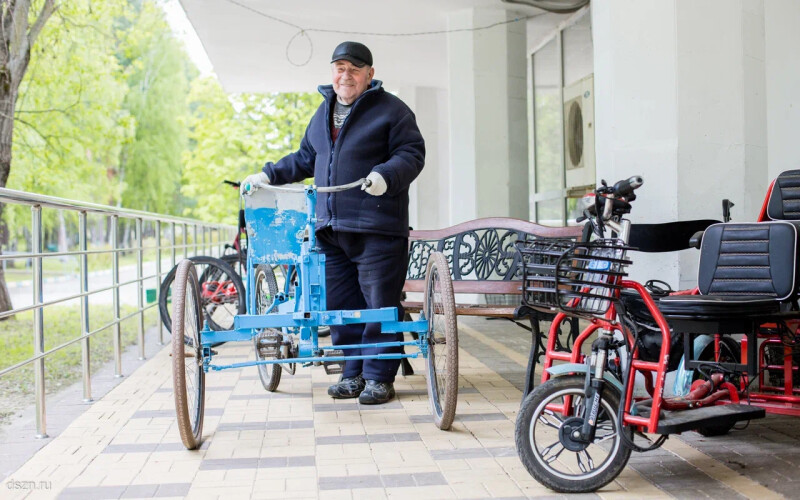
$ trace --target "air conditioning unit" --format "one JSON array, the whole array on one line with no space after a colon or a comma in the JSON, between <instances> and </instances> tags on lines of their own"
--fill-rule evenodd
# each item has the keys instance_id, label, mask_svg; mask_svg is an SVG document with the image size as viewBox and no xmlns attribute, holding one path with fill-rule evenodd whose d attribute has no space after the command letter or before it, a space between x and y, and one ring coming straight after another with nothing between
<instances>
[{"instance_id":1,"label":"air conditioning unit","mask_svg":"<svg viewBox=\"0 0 800 500\"><path fill-rule=\"evenodd\" d=\"M564 149L566 172L566 186L568 191L594 186L596 182L595 165L594 130L594 117L593 74L563 88L564 112Z\"/></svg>"}]
</instances>

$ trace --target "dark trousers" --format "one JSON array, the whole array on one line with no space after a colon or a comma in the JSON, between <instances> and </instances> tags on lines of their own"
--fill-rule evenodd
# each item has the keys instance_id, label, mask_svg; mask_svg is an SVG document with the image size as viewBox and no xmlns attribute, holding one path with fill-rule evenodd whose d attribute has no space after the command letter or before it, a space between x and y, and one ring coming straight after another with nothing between
<instances>
[{"instance_id":1,"label":"dark trousers","mask_svg":"<svg viewBox=\"0 0 800 500\"><path fill-rule=\"evenodd\" d=\"M402 319L404 313L400 303L408 263L407 238L372 234L340 232L325 228L316 232L318 244L326 258L326 293L328 310L354 310L398 307L398 318ZM403 334L382 334L379 322L331 327L333 345L376 343L403 340ZM362 374L365 379L393 383L401 360L386 360L370 359L347 361L343 373L343 377L353 377ZM387 348L369 348L346 350L344 355L370 355L380 353L402 352L401 347Z\"/></svg>"}]
</instances>

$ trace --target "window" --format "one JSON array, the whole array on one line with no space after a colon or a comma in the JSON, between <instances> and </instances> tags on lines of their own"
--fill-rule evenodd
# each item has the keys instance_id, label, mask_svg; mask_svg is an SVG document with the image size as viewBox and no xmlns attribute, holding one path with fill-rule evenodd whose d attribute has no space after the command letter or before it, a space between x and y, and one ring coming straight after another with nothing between
<instances>
[{"instance_id":1,"label":"window","mask_svg":"<svg viewBox=\"0 0 800 500\"><path fill-rule=\"evenodd\" d=\"M562 226L576 221L578 199L595 186L594 152L593 79L593 52L590 10L585 8L562 23L531 55L533 98L532 115L534 151L531 157L532 161L531 212L537 222L544 225Z\"/></svg>"}]
</instances>

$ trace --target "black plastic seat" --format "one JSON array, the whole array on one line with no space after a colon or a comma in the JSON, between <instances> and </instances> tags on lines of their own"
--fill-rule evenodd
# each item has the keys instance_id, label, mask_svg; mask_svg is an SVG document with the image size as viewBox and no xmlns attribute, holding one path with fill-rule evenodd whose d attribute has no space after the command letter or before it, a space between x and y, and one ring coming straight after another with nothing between
<instances>
[{"instance_id":1,"label":"black plastic seat","mask_svg":"<svg viewBox=\"0 0 800 500\"><path fill-rule=\"evenodd\" d=\"M684 319L710 319L740 317L763 317L773 315L780 311L780 303L773 298L766 298L762 296L750 296L746 295L738 296L679 295L663 297L657 301L658 308L667 319L679 318Z\"/></svg>"}]
</instances>

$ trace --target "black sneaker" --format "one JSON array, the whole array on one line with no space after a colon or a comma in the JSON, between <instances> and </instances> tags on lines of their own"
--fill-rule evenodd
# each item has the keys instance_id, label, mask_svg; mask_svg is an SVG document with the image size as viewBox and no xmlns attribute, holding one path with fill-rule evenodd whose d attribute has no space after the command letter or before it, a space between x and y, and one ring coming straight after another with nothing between
<instances>
[{"instance_id":1,"label":"black sneaker","mask_svg":"<svg viewBox=\"0 0 800 500\"><path fill-rule=\"evenodd\" d=\"M339 382L330 386L327 391L329 396L336 399L341 399L356 398L361 394L365 387L365 380L361 375L355 376L357 377L340 378Z\"/></svg>"},{"instance_id":2,"label":"black sneaker","mask_svg":"<svg viewBox=\"0 0 800 500\"><path fill-rule=\"evenodd\" d=\"M395 391L392 382L382 382L371 380L366 380L366 385L359 397L359 403L368 405L385 403L391 400L395 397Z\"/></svg>"}]
</instances>

